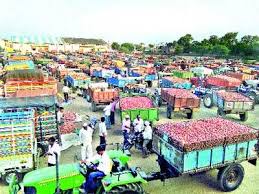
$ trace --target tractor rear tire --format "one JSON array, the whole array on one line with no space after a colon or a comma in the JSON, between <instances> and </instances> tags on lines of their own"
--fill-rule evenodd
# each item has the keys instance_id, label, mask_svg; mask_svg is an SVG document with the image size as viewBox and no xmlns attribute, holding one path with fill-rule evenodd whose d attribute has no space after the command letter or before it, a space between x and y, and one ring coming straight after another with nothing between
<instances>
[{"instance_id":1,"label":"tractor rear tire","mask_svg":"<svg viewBox=\"0 0 259 194\"><path fill-rule=\"evenodd\" d=\"M245 113L239 114L240 118L240 120L244 122L247 121L248 117L248 113L247 112L243 112Z\"/></svg>"},{"instance_id":2,"label":"tractor rear tire","mask_svg":"<svg viewBox=\"0 0 259 194\"><path fill-rule=\"evenodd\" d=\"M206 94L203 99L203 103L206 108L211 108L213 105L213 99L211 94Z\"/></svg>"},{"instance_id":3,"label":"tractor rear tire","mask_svg":"<svg viewBox=\"0 0 259 194\"><path fill-rule=\"evenodd\" d=\"M15 171L11 171L13 172L9 172L5 173L2 177L2 181L3 179L4 184L9 185L11 180L11 179L14 174L19 183L21 182L23 177L22 174Z\"/></svg>"},{"instance_id":4,"label":"tractor rear tire","mask_svg":"<svg viewBox=\"0 0 259 194\"><path fill-rule=\"evenodd\" d=\"M227 192L228 192L232 191L238 188L242 182L244 177L244 168L239 164L232 164L230 165L225 167L219 170L218 177L219 185L222 191Z\"/></svg>"},{"instance_id":5,"label":"tractor rear tire","mask_svg":"<svg viewBox=\"0 0 259 194\"><path fill-rule=\"evenodd\" d=\"M109 194L142 194L144 193L144 189L142 187L139 183L130 183L132 184L128 184L115 187L110 191L105 193Z\"/></svg>"}]
</instances>

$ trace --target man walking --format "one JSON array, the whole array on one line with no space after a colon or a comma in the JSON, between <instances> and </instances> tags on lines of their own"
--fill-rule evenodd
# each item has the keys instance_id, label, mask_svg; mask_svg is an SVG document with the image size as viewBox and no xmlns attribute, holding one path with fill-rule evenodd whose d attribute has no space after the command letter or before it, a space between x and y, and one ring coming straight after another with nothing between
<instances>
[{"instance_id":1,"label":"man walking","mask_svg":"<svg viewBox=\"0 0 259 194\"><path fill-rule=\"evenodd\" d=\"M79 132L79 138L81 146L81 159L84 160L88 158L91 158L93 154L92 151L92 140L93 130L90 124L88 126L86 122L85 124L84 122L83 127Z\"/></svg>"},{"instance_id":2,"label":"man walking","mask_svg":"<svg viewBox=\"0 0 259 194\"><path fill-rule=\"evenodd\" d=\"M69 97L69 92L70 90L68 86L64 85L62 91L64 95L64 100L67 104Z\"/></svg>"},{"instance_id":3,"label":"man walking","mask_svg":"<svg viewBox=\"0 0 259 194\"><path fill-rule=\"evenodd\" d=\"M144 126L143 137L144 141L143 142L143 149L142 154L143 158L146 158L148 155L148 146L152 141L152 129L150 125L149 121L145 121L144 125L145 127Z\"/></svg>"},{"instance_id":4,"label":"man walking","mask_svg":"<svg viewBox=\"0 0 259 194\"><path fill-rule=\"evenodd\" d=\"M128 115L126 115L124 121L123 119L122 128L124 140L123 147L125 146L128 140L129 136L129 135L131 128L130 129L131 125L130 116Z\"/></svg>"},{"instance_id":5,"label":"man walking","mask_svg":"<svg viewBox=\"0 0 259 194\"><path fill-rule=\"evenodd\" d=\"M103 146L104 148L106 147L106 143L107 131L105 123L105 117L101 117L101 122L99 124L99 129L100 145Z\"/></svg>"},{"instance_id":6,"label":"man walking","mask_svg":"<svg viewBox=\"0 0 259 194\"><path fill-rule=\"evenodd\" d=\"M111 122L110 118L111 112L111 104L110 104L108 105L104 108L105 122L107 130L108 129L112 128L111 127Z\"/></svg>"},{"instance_id":7,"label":"man walking","mask_svg":"<svg viewBox=\"0 0 259 194\"><path fill-rule=\"evenodd\" d=\"M48 152L46 154L48 157L48 165L49 167L54 166L55 166L57 162L56 158L56 154L57 154L57 158L59 162L60 154L60 147L58 143L57 143L55 138L54 137L50 137L48 141L49 143Z\"/></svg>"}]
</instances>

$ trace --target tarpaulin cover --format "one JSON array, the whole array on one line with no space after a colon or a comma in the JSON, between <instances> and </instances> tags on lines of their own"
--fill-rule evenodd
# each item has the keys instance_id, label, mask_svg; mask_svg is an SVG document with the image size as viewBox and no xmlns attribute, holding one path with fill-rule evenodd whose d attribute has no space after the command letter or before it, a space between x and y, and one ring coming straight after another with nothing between
<instances>
[{"instance_id":1,"label":"tarpaulin cover","mask_svg":"<svg viewBox=\"0 0 259 194\"><path fill-rule=\"evenodd\" d=\"M1 109L8 108L14 108L31 107L49 107L55 105L57 102L57 98L54 96L41 96L37 97L33 97L17 98L0 98L0 107Z\"/></svg>"}]
</instances>

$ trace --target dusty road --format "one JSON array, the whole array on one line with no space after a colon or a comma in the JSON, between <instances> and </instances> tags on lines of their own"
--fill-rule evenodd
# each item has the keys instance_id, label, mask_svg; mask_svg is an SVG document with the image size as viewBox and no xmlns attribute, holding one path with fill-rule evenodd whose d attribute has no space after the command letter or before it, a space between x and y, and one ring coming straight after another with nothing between
<instances>
[{"instance_id":1,"label":"dusty road","mask_svg":"<svg viewBox=\"0 0 259 194\"><path fill-rule=\"evenodd\" d=\"M216 171L212 171L204 175L188 176L183 176L179 178L172 179L166 180L164 185L159 181L154 181L149 183L144 186L146 193L155 194L164 193L191 194L215 194L222 193L218 188L216 180ZM243 182L241 186L235 191L230 194L259 194L259 166L255 167L245 162L241 165L243 165L245 169L245 177ZM157 156L153 155L146 159L142 159L140 152L133 149L132 157L130 163L131 166L137 166L141 167L144 171L149 172L158 170L158 167L156 163L156 157ZM81 115L87 114L92 115L101 116L102 112L102 107L100 107L99 111L95 113L92 113L89 108L90 108L90 104L83 99L79 97L74 100L72 104L65 109L79 113ZM108 131L108 143L117 142L122 142L122 136L120 132L120 121L119 116L117 113L116 121L117 125L112 129ZM80 149L77 145L62 152L61 163L69 163L74 162L74 156L80 153ZM255 128L259 129L259 106L257 106L254 111L249 113L249 119L244 124L248 125ZM200 111L194 115L194 119L211 117L216 116L217 112L216 108L211 109L207 109L202 107ZM160 122L168 121L165 114L165 109L166 108L162 107L160 113ZM181 114L177 114L170 120L175 121L183 120L186 118ZM8 188L2 184L0 184L0 194L8 194ZM239 122L238 117L234 115L230 115L226 118ZM97 145L99 140L97 132L94 136L94 144ZM44 157L41 161L41 166L45 166Z\"/></svg>"}]
</instances>

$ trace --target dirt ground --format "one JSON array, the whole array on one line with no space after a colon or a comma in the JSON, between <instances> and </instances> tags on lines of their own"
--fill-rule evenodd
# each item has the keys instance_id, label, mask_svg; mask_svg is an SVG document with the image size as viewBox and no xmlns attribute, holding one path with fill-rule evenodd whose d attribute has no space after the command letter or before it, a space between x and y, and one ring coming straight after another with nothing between
<instances>
[{"instance_id":1,"label":"dirt ground","mask_svg":"<svg viewBox=\"0 0 259 194\"><path fill-rule=\"evenodd\" d=\"M150 182L144 186L146 193L154 194L165 193L190 194L190 193L197 194L211 194L222 193L217 186L216 177L217 170L202 175L188 176L166 180L164 184L159 181ZM256 167L246 162L242 163L245 169L245 177L243 182L239 188L231 193L236 194L259 194L259 166ZM132 153L132 157L130 162L130 166L137 166L146 172L158 171L158 166L156 163L156 156L152 155L144 160L141 156L141 153L133 148ZM90 112L90 104L86 102L86 100L80 97L78 97L65 109L76 112L81 115L94 115L100 117L102 114L103 107L100 107L98 112L94 113ZM122 142L122 137L120 129L120 119L117 111L116 120L117 125L108 131L108 143ZM62 152L61 163L69 163L74 162L74 155L80 155L80 146L74 146ZM243 124L259 129L259 106L256 106L255 110L249 113L249 119ZM199 112L195 113L194 119L202 118L215 117L217 114L217 108L207 109L202 106ZM166 118L165 107L160 108L160 119L158 123L168 121ZM179 113L174 115L171 121L186 120L185 115ZM1 183L0 184L0 194L8 194L8 188ZM228 115L227 118L238 122L240 122L237 115ZM97 132L94 133L94 147L98 144L99 140ZM46 161L44 158L40 161L42 167L46 166Z\"/></svg>"}]
</instances>

